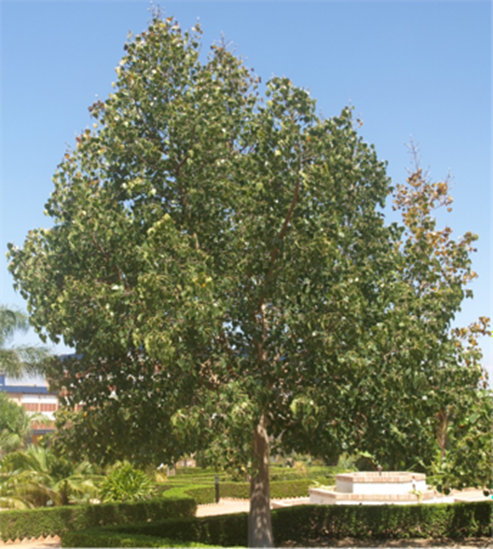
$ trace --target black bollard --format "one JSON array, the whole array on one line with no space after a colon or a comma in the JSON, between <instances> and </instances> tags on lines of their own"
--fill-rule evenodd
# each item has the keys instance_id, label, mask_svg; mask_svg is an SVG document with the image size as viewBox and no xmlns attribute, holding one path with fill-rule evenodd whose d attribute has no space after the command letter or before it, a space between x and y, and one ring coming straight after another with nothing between
<instances>
[{"instance_id":1,"label":"black bollard","mask_svg":"<svg viewBox=\"0 0 493 549\"><path fill-rule=\"evenodd\" d=\"M216 503L219 503L220 496L219 481L219 476L217 475L215 475L215 499Z\"/></svg>"}]
</instances>

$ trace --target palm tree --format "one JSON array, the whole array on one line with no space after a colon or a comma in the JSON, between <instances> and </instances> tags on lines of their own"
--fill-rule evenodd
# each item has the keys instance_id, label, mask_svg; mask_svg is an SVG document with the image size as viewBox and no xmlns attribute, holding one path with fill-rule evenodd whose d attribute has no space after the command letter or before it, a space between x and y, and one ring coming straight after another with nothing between
<instances>
[{"instance_id":1,"label":"palm tree","mask_svg":"<svg viewBox=\"0 0 493 549\"><path fill-rule=\"evenodd\" d=\"M71 503L87 503L91 497L95 497L98 492L98 482L102 477L96 473L92 465L86 461L74 465L64 458L55 455L53 451L40 446L30 446L27 451L20 451L11 453L5 456L1 463L0 470L0 508L26 508L41 507L49 505L67 505Z\"/></svg>"},{"instance_id":2,"label":"palm tree","mask_svg":"<svg viewBox=\"0 0 493 549\"><path fill-rule=\"evenodd\" d=\"M0 459L6 454L16 450L24 449L28 440L31 427L30 417L24 409L16 403L11 401L5 393L0 393Z\"/></svg>"},{"instance_id":3,"label":"palm tree","mask_svg":"<svg viewBox=\"0 0 493 549\"><path fill-rule=\"evenodd\" d=\"M50 356L46 348L39 346L20 345L6 348L6 345L16 332L26 332L29 328L29 321L27 315L17 310L0 305L0 375L7 375L13 378L20 378L26 375L44 373L46 359Z\"/></svg>"}]
</instances>

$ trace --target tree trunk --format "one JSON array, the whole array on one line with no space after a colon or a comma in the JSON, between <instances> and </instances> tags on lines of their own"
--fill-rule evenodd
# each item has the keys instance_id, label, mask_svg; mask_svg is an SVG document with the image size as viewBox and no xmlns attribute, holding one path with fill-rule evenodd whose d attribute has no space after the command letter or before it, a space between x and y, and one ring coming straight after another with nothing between
<instances>
[{"instance_id":1,"label":"tree trunk","mask_svg":"<svg viewBox=\"0 0 493 549\"><path fill-rule=\"evenodd\" d=\"M248 543L249 547L273 547L273 540L270 507L269 461L269 440L267 430L267 421L264 413L261 418L259 424L255 427L253 443L255 464L257 468L257 473L251 480L250 507L248 525Z\"/></svg>"}]
</instances>

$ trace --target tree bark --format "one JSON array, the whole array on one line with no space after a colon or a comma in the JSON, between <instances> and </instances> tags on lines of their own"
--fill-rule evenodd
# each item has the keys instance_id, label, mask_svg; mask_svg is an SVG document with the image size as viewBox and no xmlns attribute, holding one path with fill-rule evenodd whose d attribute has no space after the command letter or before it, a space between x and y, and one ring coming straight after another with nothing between
<instances>
[{"instance_id":1,"label":"tree bark","mask_svg":"<svg viewBox=\"0 0 493 549\"><path fill-rule=\"evenodd\" d=\"M255 427L253 440L254 456L257 468L257 473L251 480L250 507L248 525L248 543L249 547L273 547L273 540L270 507L269 457L270 452L269 441L267 430L267 420L264 413L261 418L259 424Z\"/></svg>"}]
</instances>

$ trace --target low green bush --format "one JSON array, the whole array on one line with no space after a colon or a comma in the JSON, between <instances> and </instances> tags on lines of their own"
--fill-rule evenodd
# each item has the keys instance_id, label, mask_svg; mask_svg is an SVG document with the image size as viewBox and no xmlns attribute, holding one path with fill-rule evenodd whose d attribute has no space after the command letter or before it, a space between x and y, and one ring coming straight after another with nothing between
<instances>
[{"instance_id":1,"label":"low green bush","mask_svg":"<svg viewBox=\"0 0 493 549\"><path fill-rule=\"evenodd\" d=\"M103 528L72 532L67 532L62 535L62 547L81 547L86 548L99 547L103 547L107 548L112 547L167 547L180 548L184 547L201 548L223 547L216 545L209 545L201 543L188 541L184 542L159 537L135 534L127 534L113 531L109 531Z\"/></svg>"},{"instance_id":2,"label":"low green bush","mask_svg":"<svg viewBox=\"0 0 493 549\"><path fill-rule=\"evenodd\" d=\"M173 487L162 493L162 499L191 498L198 504L215 503L215 489L213 485L208 486L202 485L186 484L188 485Z\"/></svg>"},{"instance_id":3,"label":"low green bush","mask_svg":"<svg viewBox=\"0 0 493 549\"><path fill-rule=\"evenodd\" d=\"M173 486L167 483L156 483L154 488L156 497L160 497L166 492L173 488Z\"/></svg>"},{"instance_id":4,"label":"low green bush","mask_svg":"<svg viewBox=\"0 0 493 549\"><path fill-rule=\"evenodd\" d=\"M212 474L205 474L203 475L187 475L173 476L167 477L167 483L172 484L176 484L180 485L187 484L199 484L203 483L208 484L213 483L216 475ZM218 474L220 481L230 481L231 479L229 475L223 474Z\"/></svg>"},{"instance_id":5,"label":"low green bush","mask_svg":"<svg viewBox=\"0 0 493 549\"><path fill-rule=\"evenodd\" d=\"M135 545L124 545L128 547L180 547L207 546L224 547L242 547L247 545L247 535L248 513L238 513L234 514L195 518L169 519L151 523L144 522L136 524L113 526L62 534L62 547L116 547L123 540L130 544L134 539ZM143 542L148 543L156 543L156 545L142 545ZM110 546L106 543L116 543Z\"/></svg>"},{"instance_id":6,"label":"low green bush","mask_svg":"<svg viewBox=\"0 0 493 549\"><path fill-rule=\"evenodd\" d=\"M362 539L380 539L439 538L462 539L473 537L491 536L492 527L492 502L482 502L439 504L406 505L310 505L279 509L272 511L272 521L275 539L277 544L292 540L303 543L311 539L320 537L335 538L351 537Z\"/></svg>"},{"instance_id":7,"label":"low green bush","mask_svg":"<svg viewBox=\"0 0 493 549\"><path fill-rule=\"evenodd\" d=\"M308 489L313 483L313 481L306 479L298 479L300 480L278 481L270 482L270 495L272 499L290 498L299 497L308 497L309 494ZM220 483L220 493L221 497L240 498L248 499L250 496L250 483ZM193 497L194 497L193 491L186 491Z\"/></svg>"},{"instance_id":8,"label":"low green bush","mask_svg":"<svg viewBox=\"0 0 493 549\"><path fill-rule=\"evenodd\" d=\"M192 518L169 519L150 524L144 523L111 528L112 530L127 534L136 534L160 537L164 537L182 542L196 542L227 547L238 546L246 546L247 539L248 513L236 513L234 514Z\"/></svg>"},{"instance_id":9,"label":"low green bush","mask_svg":"<svg viewBox=\"0 0 493 549\"><path fill-rule=\"evenodd\" d=\"M340 468L332 466L308 466L303 470L275 465L270 467L270 481L281 481L320 478L333 480L336 473L345 472ZM211 468L186 468L184 469L178 469L176 475L171 475L167 477L167 483L176 484L183 484L188 483L192 484L213 483L216 475L219 476L220 482L245 482L244 474L241 480L237 480L238 475L234 475L224 471L219 472Z\"/></svg>"},{"instance_id":10,"label":"low green bush","mask_svg":"<svg viewBox=\"0 0 493 549\"><path fill-rule=\"evenodd\" d=\"M165 517L194 517L196 510L196 502L188 496L182 494L180 498L162 498L130 503L112 503L97 505L85 505L52 507L23 510L5 510L0 513L0 525L1 539L5 541L19 539L61 534L66 531L90 528L96 526L124 524L146 521L161 520Z\"/></svg>"},{"instance_id":11,"label":"low green bush","mask_svg":"<svg viewBox=\"0 0 493 549\"><path fill-rule=\"evenodd\" d=\"M313 481L309 479L301 479L297 480L280 482L270 482L271 497L275 499L276 498L308 497L309 493L308 489L313 483Z\"/></svg>"},{"instance_id":12,"label":"low green bush","mask_svg":"<svg viewBox=\"0 0 493 549\"><path fill-rule=\"evenodd\" d=\"M205 504L215 502L215 487L213 482L208 485L198 484L187 484L171 488L162 493L162 497L166 498L171 497L173 498L187 496L191 497L195 500L197 504ZM272 482L270 484L271 499L302 497L308 497L308 487L313 484L313 481L308 479L299 479L301 480ZM236 498L243 499L249 499L250 495L250 484L245 482L220 482L220 497Z\"/></svg>"},{"instance_id":13,"label":"low green bush","mask_svg":"<svg viewBox=\"0 0 493 549\"><path fill-rule=\"evenodd\" d=\"M271 515L275 542L278 546L289 541L308 545L309 540L332 539L348 537L363 539L407 539L411 538L456 539L490 536L492 525L492 502L412 505L306 505L274 510ZM219 546L246 546L248 515L244 513L196 518L192 517L109 527L62 535L62 547L108 547L112 546L133 547L148 547L160 545L146 545L155 542L170 547L192 546L197 543ZM116 545L109 545L105 540L111 538ZM136 545L122 545L123 540ZM74 535L85 536L76 539Z\"/></svg>"},{"instance_id":14,"label":"low green bush","mask_svg":"<svg viewBox=\"0 0 493 549\"><path fill-rule=\"evenodd\" d=\"M198 467L200 466L192 467L187 467L175 466L175 476L182 475L184 476L208 473L213 473L214 469L211 467Z\"/></svg>"},{"instance_id":15,"label":"low green bush","mask_svg":"<svg viewBox=\"0 0 493 549\"><path fill-rule=\"evenodd\" d=\"M305 470L301 470L294 468L274 466L270 468L270 477L271 481L293 480L298 479L324 479L325 483L329 480L334 482L335 474L343 472L345 471L341 469L333 466L308 466Z\"/></svg>"},{"instance_id":16,"label":"low green bush","mask_svg":"<svg viewBox=\"0 0 493 549\"><path fill-rule=\"evenodd\" d=\"M212 476L218 473L216 471L213 467L177 467L175 476L191 476L206 475L210 475Z\"/></svg>"}]
</instances>

